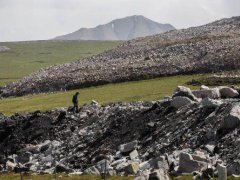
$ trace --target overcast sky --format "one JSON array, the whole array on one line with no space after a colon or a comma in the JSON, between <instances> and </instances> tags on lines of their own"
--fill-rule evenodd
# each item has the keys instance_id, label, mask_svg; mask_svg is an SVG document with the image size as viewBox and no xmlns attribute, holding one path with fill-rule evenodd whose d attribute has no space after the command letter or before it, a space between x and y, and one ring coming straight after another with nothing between
<instances>
[{"instance_id":1,"label":"overcast sky","mask_svg":"<svg viewBox=\"0 0 240 180\"><path fill-rule=\"evenodd\" d=\"M0 0L0 41L10 41L33 40L48 39L60 35L72 32L82 27L94 27L100 24L104 24L114 19L132 15L142 15L155 21L162 23L169 23L173 25L177 28L186 28L192 26L202 25L209 22L222 18L236 16L240 15L240 0Z\"/></svg>"}]
</instances>

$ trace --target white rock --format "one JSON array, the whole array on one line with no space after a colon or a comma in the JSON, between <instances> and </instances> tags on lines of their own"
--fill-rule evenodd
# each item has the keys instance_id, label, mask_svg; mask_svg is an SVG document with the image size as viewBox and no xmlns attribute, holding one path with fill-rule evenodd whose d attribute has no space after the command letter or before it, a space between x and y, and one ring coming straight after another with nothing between
<instances>
[{"instance_id":1,"label":"white rock","mask_svg":"<svg viewBox=\"0 0 240 180\"><path fill-rule=\"evenodd\" d=\"M187 87L183 86L177 86L177 87L174 92L175 93L181 91L187 92L191 92L191 89Z\"/></svg>"},{"instance_id":2,"label":"white rock","mask_svg":"<svg viewBox=\"0 0 240 180\"><path fill-rule=\"evenodd\" d=\"M139 155L137 150L132 151L129 155L131 160L137 159Z\"/></svg>"},{"instance_id":3,"label":"white rock","mask_svg":"<svg viewBox=\"0 0 240 180\"><path fill-rule=\"evenodd\" d=\"M140 165L140 169L143 171L147 169L150 169L151 167L150 163L148 162L150 161L144 161L146 162L142 162Z\"/></svg>"},{"instance_id":4,"label":"white rock","mask_svg":"<svg viewBox=\"0 0 240 180\"><path fill-rule=\"evenodd\" d=\"M17 165L17 164L10 161L7 161L6 163L6 167L8 171L13 171L14 169Z\"/></svg>"},{"instance_id":5,"label":"white rock","mask_svg":"<svg viewBox=\"0 0 240 180\"><path fill-rule=\"evenodd\" d=\"M217 167L218 175L218 179L221 180L227 180L227 170L226 166L224 166L220 164L219 163Z\"/></svg>"},{"instance_id":6,"label":"white rock","mask_svg":"<svg viewBox=\"0 0 240 180\"><path fill-rule=\"evenodd\" d=\"M216 99L220 98L220 93L218 88L215 88L211 89L207 89L209 90L203 89L205 90L195 90L191 92L198 98L205 98L207 97L212 99Z\"/></svg>"},{"instance_id":7,"label":"white rock","mask_svg":"<svg viewBox=\"0 0 240 180\"><path fill-rule=\"evenodd\" d=\"M122 163L126 162L126 158L123 158L112 162L111 165L112 166L116 166Z\"/></svg>"},{"instance_id":8,"label":"white rock","mask_svg":"<svg viewBox=\"0 0 240 180\"><path fill-rule=\"evenodd\" d=\"M210 88L204 85L201 85L200 90L209 90Z\"/></svg>"}]
</instances>

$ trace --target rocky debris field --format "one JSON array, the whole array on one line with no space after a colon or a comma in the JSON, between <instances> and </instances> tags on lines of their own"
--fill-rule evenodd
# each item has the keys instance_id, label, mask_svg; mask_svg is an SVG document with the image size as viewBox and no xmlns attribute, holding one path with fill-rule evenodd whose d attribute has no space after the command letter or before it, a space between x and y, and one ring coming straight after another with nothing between
<instances>
[{"instance_id":1,"label":"rocky debris field","mask_svg":"<svg viewBox=\"0 0 240 180\"><path fill-rule=\"evenodd\" d=\"M0 114L0 171L13 171L18 172L19 170L49 173L58 172L64 172L76 174L92 174L99 175L105 172L109 175L134 175L136 180L147 179L168 179L168 173L175 176L185 173L191 173L197 177L222 176L231 175L236 176L240 175L240 108L239 89L224 87L209 88L203 85L200 90L191 91L188 87L178 86L172 96L155 102L114 103L103 106L94 101L81 107L78 113L71 112L71 108L63 108L46 112L37 111L33 113L21 114L16 114L10 117Z\"/></svg>"},{"instance_id":2,"label":"rocky debris field","mask_svg":"<svg viewBox=\"0 0 240 180\"><path fill-rule=\"evenodd\" d=\"M10 50L11 49L5 46L0 46L0 52L2 52Z\"/></svg>"},{"instance_id":3,"label":"rocky debris field","mask_svg":"<svg viewBox=\"0 0 240 180\"><path fill-rule=\"evenodd\" d=\"M62 90L67 90L110 83L143 79L178 74L201 73L215 72L238 69L240 66L240 57L239 53L240 47L240 17L232 17L234 18L220 20L213 23L198 27L170 31L162 34L140 38L126 42L117 48L98 55L83 59L70 63L50 67L34 73L16 82L1 88L0 93L2 97L15 96L20 96L29 94Z\"/></svg>"}]
</instances>

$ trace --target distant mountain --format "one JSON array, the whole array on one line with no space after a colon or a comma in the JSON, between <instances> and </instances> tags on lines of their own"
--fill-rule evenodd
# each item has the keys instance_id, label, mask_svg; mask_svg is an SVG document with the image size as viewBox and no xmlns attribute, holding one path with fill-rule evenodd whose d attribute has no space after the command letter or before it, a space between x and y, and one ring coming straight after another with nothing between
<instances>
[{"instance_id":1,"label":"distant mountain","mask_svg":"<svg viewBox=\"0 0 240 180\"><path fill-rule=\"evenodd\" d=\"M120 19L118 19L114 20L109 23L102 25L100 25L94 28L82 28L72 33L61 36L59 36L53 39L60 40L128 40L133 39L139 37L143 37L156 34L162 33L171 30L175 29L172 25L168 24L161 24L153 21L143 16L139 16L135 15L136 16L131 16Z\"/></svg>"}]
</instances>

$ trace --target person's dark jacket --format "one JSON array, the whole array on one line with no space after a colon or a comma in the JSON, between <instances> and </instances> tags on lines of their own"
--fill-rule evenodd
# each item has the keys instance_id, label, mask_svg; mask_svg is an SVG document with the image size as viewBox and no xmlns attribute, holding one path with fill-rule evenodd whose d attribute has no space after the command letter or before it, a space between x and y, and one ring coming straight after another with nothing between
<instances>
[{"instance_id":1,"label":"person's dark jacket","mask_svg":"<svg viewBox=\"0 0 240 180\"><path fill-rule=\"evenodd\" d=\"M78 94L75 94L72 99L73 104L78 104Z\"/></svg>"}]
</instances>

